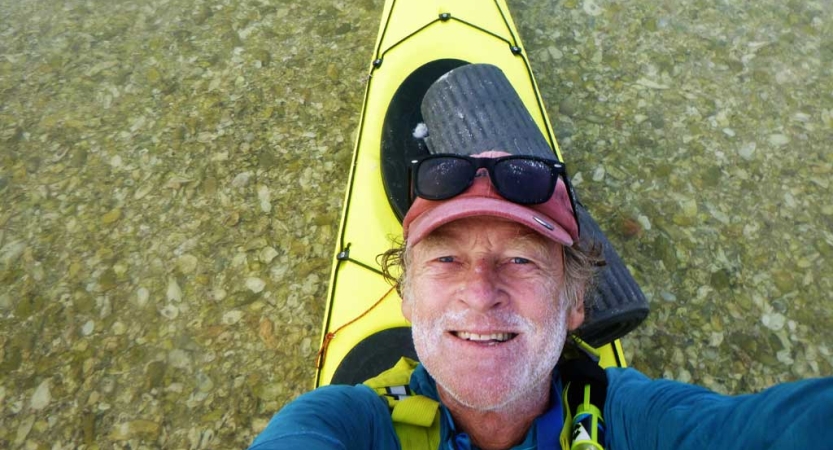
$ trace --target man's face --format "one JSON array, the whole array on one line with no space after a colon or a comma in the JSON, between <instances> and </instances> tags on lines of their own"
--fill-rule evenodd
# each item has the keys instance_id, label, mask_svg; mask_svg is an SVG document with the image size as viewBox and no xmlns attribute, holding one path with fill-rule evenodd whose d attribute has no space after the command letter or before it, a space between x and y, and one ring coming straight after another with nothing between
<instances>
[{"instance_id":1,"label":"man's face","mask_svg":"<svg viewBox=\"0 0 833 450\"><path fill-rule=\"evenodd\" d=\"M437 382L441 392L464 406L481 410L493 410L518 404L548 385L551 372L559 357L568 331L577 327L583 319L583 308L568 308L562 294L564 268L561 246L516 223L490 217L476 217L456 221L439 228L412 248L402 307L404 316L412 323L415 347L422 363Z\"/></svg>"}]
</instances>

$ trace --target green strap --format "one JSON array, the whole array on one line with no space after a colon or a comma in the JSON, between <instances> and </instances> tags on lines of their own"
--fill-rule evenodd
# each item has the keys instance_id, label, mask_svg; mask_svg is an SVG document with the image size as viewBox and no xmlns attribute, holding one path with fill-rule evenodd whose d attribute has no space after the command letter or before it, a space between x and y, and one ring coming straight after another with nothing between
<instances>
[{"instance_id":1,"label":"green strap","mask_svg":"<svg viewBox=\"0 0 833 450\"><path fill-rule=\"evenodd\" d=\"M400 400L394 407L391 416L396 434L399 439L402 450L414 450L437 449L440 443L440 424L439 403L425 396L417 395Z\"/></svg>"},{"instance_id":2,"label":"green strap","mask_svg":"<svg viewBox=\"0 0 833 450\"><path fill-rule=\"evenodd\" d=\"M405 395L395 395L391 393L392 388L398 391L406 391L412 373L417 366L418 362L402 357L394 367L368 380L364 384L374 389L380 397L386 400L391 410L391 417L395 431L400 442L402 450L415 450L438 449L440 441L440 416L439 403L431 398L420 395L410 395L410 391Z\"/></svg>"},{"instance_id":3,"label":"green strap","mask_svg":"<svg viewBox=\"0 0 833 450\"><path fill-rule=\"evenodd\" d=\"M396 403L392 412L391 417L394 422L406 423L423 427L430 427L433 423L438 414L439 407L439 403L425 396L419 395L415 395L403 399Z\"/></svg>"}]
</instances>

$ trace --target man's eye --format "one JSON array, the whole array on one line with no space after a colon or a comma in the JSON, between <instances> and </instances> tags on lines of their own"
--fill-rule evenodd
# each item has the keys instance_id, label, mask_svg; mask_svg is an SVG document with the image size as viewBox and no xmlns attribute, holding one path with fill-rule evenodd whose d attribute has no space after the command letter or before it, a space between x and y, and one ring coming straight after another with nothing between
<instances>
[{"instance_id":1,"label":"man's eye","mask_svg":"<svg viewBox=\"0 0 833 450\"><path fill-rule=\"evenodd\" d=\"M438 263L439 262L448 263L454 262L454 257L450 256L444 256L437 258Z\"/></svg>"},{"instance_id":2,"label":"man's eye","mask_svg":"<svg viewBox=\"0 0 833 450\"><path fill-rule=\"evenodd\" d=\"M511 262L514 264L526 264L530 263L530 260L520 257L515 257L511 259Z\"/></svg>"}]
</instances>

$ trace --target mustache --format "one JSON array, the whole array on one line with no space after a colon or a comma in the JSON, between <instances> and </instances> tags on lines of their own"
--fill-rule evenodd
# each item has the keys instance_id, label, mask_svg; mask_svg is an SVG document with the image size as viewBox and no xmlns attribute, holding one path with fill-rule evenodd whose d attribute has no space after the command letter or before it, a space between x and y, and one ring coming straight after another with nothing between
<instances>
[{"instance_id":1,"label":"mustache","mask_svg":"<svg viewBox=\"0 0 833 450\"><path fill-rule=\"evenodd\" d=\"M440 317L432 319L430 327L445 330L464 330L487 329L503 331L511 331L517 333L528 333L534 331L535 327L529 320L511 311L505 311L485 313L473 312L469 310L451 311L443 313ZM415 322L413 325L419 326Z\"/></svg>"}]
</instances>

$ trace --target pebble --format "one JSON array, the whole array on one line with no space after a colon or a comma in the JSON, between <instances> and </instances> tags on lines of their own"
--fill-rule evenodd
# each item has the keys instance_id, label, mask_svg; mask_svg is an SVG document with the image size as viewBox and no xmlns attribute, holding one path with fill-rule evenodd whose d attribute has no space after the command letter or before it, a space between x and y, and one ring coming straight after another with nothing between
<instances>
[{"instance_id":1,"label":"pebble","mask_svg":"<svg viewBox=\"0 0 833 450\"><path fill-rule=\"evenodd\" d=\"M784 198L784 203L787 208L794 208L799 205L798 204L794 197L789 191L785 191L783 196Z\"/></svg>"},{"instance_id":2,"label":"pebble","mask_svg":"<svg viewBox=\"0 0 833 450\"><path fill-rule=\"evenodd\" d=\"M770 144L776 147L780 147L785 145L789 143L791 139L787 136L782 134L773 134L768 136L768 140Z\"/></svg>"},{"instance_id":3,"label":"pebble","mask_svg":"<svg viewBox=\"0 0 833 450\"><path fill-rule=\"evenodd\" d=\"M122 335L126 332L127 328L127 326L123 323L119 321L116 321L113 325L111 329L114 335L118 335L116 336Z\"/></svg>"},{"instance_id":4,"label":"pebble","mask_svg":"<svg viewBox=\"0 0 833 450\"><path fill-rule=\"evenodd\" d=\"M788 366L792 366L795 362L791 355L791 351L786 349L782 350L776 351L776 359L780 362Z\"/></svg>"},{"instance_id":5,"label":"pebble","mask_svg":"<svg viewBox=\"0 0 833 450\"><path fill-rule=\"evenodd\" d=\"M312 351L312 342L310 338L309 337L305 337L302 341L300 347L301 354L306 357L310 355Z\"/></svg>"},{"instance_id":6,"label":"pebble","mask_svg":"<svg viewBox=\"0 0 833 450\"><path fill-rule=\"evenodd\" d=\"M583 11L588 14L592 16L599 16L603 11L601 7L593 0L584 0L582 6Z\"/></svg>"},{"instance_id":7,"label":"pebble","mask_svg":"<svg viewBox=\"0 0 833 450\"><path fill-rule=\"evenodd\" d=\"M149 194L155 187L156 185L152 183L148 183L139 187L135 192L133 197L138 200L143 198Z\"/></svg>"},{"instance_id":8,"label":"pebble","mask_svg":"<svg viewBox=\"0 0 833 450\"><path fill-rule=\"evenodd\" d=\"M265 418L255 418L252 420L251 427L252 431L256 434L259 434L265 429L269 422L269 420Z\"/></svg>"},{"instance_id":9,"label":"pebble","mask_svg":"<svg viewBox=\"0 0 833 450\"><path fill-rule=\"evenodd\" d=\"M180 302L182 299L182 292L180 287L177 282L174 278L169 278L168 286L166 293L166 298L170 301Z\"/></svg>"},{"instance_id":10,"label":"pebble","mask_svg":"<svg viewBox=\"0 0 833 450\"><path fill-rule=\"evenodd\" d=\"M189 254L185 254L180 256L177 262L178 269L184 274L192 274L196 269L198 261L196 257Z\"/></svg>"},{"instance_id":11,"label":"pebble","mask_svg":"<svg viewBox=\"0 0 833 450\"><path fill-rule=\"evenodd\" d=\"M246 243L244 248L248 251L254 250L261 249L267 246L267 241L263 236L259 236L246 242Z\"/></svg>"},{"instance_id":12,"label":"pebble","mask_svg":"<svg viewBox=\"0 0 833 450\"><path fill-rule=\"evenodd\" d=\"M233 310L227 312L223 314L222 321L224 324L231 325L238 323L242 317L243 313L239 310Z\"/></svg>"},{"instance_id":13,"label":"pebble","mask_svg":"<svg viewBox=\"0 0 833 450\"><path fill-rule=\"evenodd\" d=\"M738 153L743 159L748 160L752 159L756 149L756 142L748 142L743 145L738 151Z\"/></svg>"},{"instance_id":14,"label":"pebble","mask_svg":"<svg viewBox=\"0 0 833 450\"><path fill-rule=\"evenodd\" d=\"M717 347L721 345L724 339L724 333L720 332L711 332L710 337L710 345L713 347Z\"/></svg>"},{"instance_id":15,"label":"pebble","mask_svg":"<svg viewBox=\"0 0 833 450\"><path fill-rule=\"evenodd\" d=\"M547 51L552 58L556 60L559 60L563 58L563 52L556 47L554 46L548 46Z\"/></svg>"},{"instance_id":16,"label":"pebble","mask_svg":"<svg viewBox=\"0 0 833 450\"><path fill-rule=\"evenodd\" d=\"M120 208L116 208L106 213L102 216L101 220L104 225L108 225L114 223L120 219L122 212Z\"/></svg>"},{"instance_id":17,"label":"pebble","mask_svg":"<svg viewBox=\"0 0 833 450\"><path fill-rule=\"evenodd\" d=\"M269 188L264 185L259 185L257 191L257 193L260 204L261 211L267 213L271 211L270 194Z\"/></svg>"},{"instance_id":18,"label":"pebble","mask_svg":"<svg viewBox=\"0 0 833 450\"><path fill-rule=\"evenodd\" d=\"M689 217L693 217L697 215L698 209L697 203L695 199L686 199L681 202L681 209L684 216Z\"/></svg>"},{"instance_id":19,"label":"pebble","mask_svg":"<svg viewBox=\"0 0 833 450\"><path fill-rule=\"evenodd\" d=\"M248 172L243 172L236 175L232 182L232 187L239 188L246 187L249 183L252 173L247 171Z\"/></svg>"},{"instance_id":20,"label":"pebble","mask_svg":"<svg viewBox=\"0 0 833 450\"><path fill-rule=\"evenodd\" d=\"M260 260L264 263L268 264L279 254L273 247L267 246L260 251Z\"/></svg>"},{"instance_id":21,"label":"pebble","mask_svg":"<svg viewBox=\"0 0 833 450\"><path fill-rule=\"evenodd\" d=\"M772 273L772 279L775 284L776 288L783 293L792 292L796 287L796 278L792 271L782 270L777 270Z\"/></svg>"},{"instance_id":22,"label":"pebble","mask_svg":"<svg viewBox=\"0 0 833 450\"><path fill-rule=\"evenodd\" d=\"M116 277L121 277L127 273L128 267L125 263L121 262L119 262L113 265L113 272L118 276Z\"/></svg>"},{"instance_id":23,"label":"pebble","mask_svg":"<svg viewBox=\"0 0 833 450\"><path fill-rule=\"evenodd\" d=\"M637 217L637 221L642 227L645 231L649 231L652 229L652 225L648 217L644 215L638 215Z\"/></svg>"},{"instance_id":24,"label":"pebble","mask_svg":"<svg viewBox=\"0 0 833 450\"><path fill-rule=\"evenodd\" d=\"M19 256L23 254L26 248L26 244L22 241L12 241L5 245L0 250L0 261L5 265L10 265L16 261Z\"/></svg>"},{"instance_id":25,"label":"pebble","mask_svg":"<svg viewBox=\"0 0 833 450\"><path fill-rule=\"evenodd\" d=\"M173 367L182 369L186 369L190 368L191 364L191 359L187 352L181 349L174 349L169 352L168 357L168 363Z\"/></svg>"},{"instance_id":26,"label":"pebble","mask_svg":"<svg viewBox=\"0 0 833 450\"><path fill-rule=\"evenodd\" d=\"M48 406L52 399L50 391L50 379L45 379L47 380L42 381L35 390L31 398L30 405L32 409L38 411L43 409Z\"/></svg>"},{"instance_id":27,"label":"pebble","mask_svg":"<svg viewBox=\"0 0 833 450\"><path fill-rule=\"evenodd\" d=\"M285 391L285 386L281 383L270 383L262 388L258 395L261 400L268 401L272 401L282 396Z\"/></svg>"},{"instance_id":28,"label":"pebble","mask_svg":"<svg viewBox=\"0 0 833 450\"><path fill-rule=\"evenodd\" d=\"M179 308L172 304L168 304L160 310L160 314L164 317L170 320L176 319L180 313Z\"/></svg>"},{"instance_id":29,"label":"pebble","mask_svg":"<svg viewBox=\"0 0 833 450\"><path fill-rule=\"evenodd\" d=\"M22 419L20 424L17 429L14 444L18 446L22 445L26 440L31 430L35 420L35 416L31 415Z\"/></svg>"},{"instance_id":30,"label":"pebble","mask_svg":"<svg viewBox=\"0 0 833 450\"><path fill-rule=\"evenodd\" d=\"M260 293L264 289L266 284L264 280L256 277L250 277L246 279L245 285L252 293Z\"/></svg>"},{"instance_id":31,"label":"pebble","mask_svg":"<svg viewBox=\"0 0 833 450\"><path fill-rule=\"evenodd\" d=\"M148 439L148 440L157 438L160 432L160 425L155 422L147 420L133 420L135 421L125 422L114 426L109 436L110 439L118 441L123 441L137 438Z\"/></svg>"},{"instance_id":32,"label":"pebble","mask_svg":"<svg viewBox=\"0 0 833 450\"><path fill-rule=\"evenodd\" d=\"M666 90L670 88L669 86L661 84L645 78L641 78L636 81L637 85L645 87L651 89L662 90Z\"/></svg>"},{"instance_id":33,"label":"pebble","mask_svg":"<svg viewBox=\"0 0 833 450\"><path fill-rule=\"evenodd\" d=\"M84 336L88 336L92 334L94 332L95 328L95 324L93 320L87 320L81 328L81 334Z\"/></svg>"},{"instance_id":34,"label":"pebble","mask_svg":"<svg viewBox=\"0 0 833 450\"><path fill-rule=\"evenodd\" d=\"M227 294L226 290L222 288L217 288L213 290L212 289L211 295L210 293L212 299L217 302L221 301L226 298Z\"/></svg>"},{"instance_id":35,"label":"pebble","mask_svg":"<svg viewBox=\"0 0 833 450\"><path fill-rule=\"evenodd\" d=\"M577 111L577 105L575 100L570 97L566 97L559 105L559 113L565 115L569 117L574 117Z\"/></svg>"},{"instance_id":36,"label":"pebble","mask_svg":"<svg viewBox=\"0 0 833 450\"><path fill-rule=\"evenodd\" d=\"M144 287L140 287L137 291L136 297L137 299L137 304L139 307L143 307L147 305L149 298L149 293L148 289Z\"/></svg>"},{"instance_id":37,"label":"pebble","mask_svg":"<svg viewBox=\"0 0 833 450\"><path fill-rule=\"evenodd\" d=\"M666 291L660 292L660 296L666 301L670 302L674 302L678 299L677 298L673 293Z\"/></svg>"},{"instance_id":38,"label":"pebble","mask_svg":"<svg viewBox=\"0 0 833 450\"><path fill-rule=\"evenodd\" d=\"M761 320L764 326L774 331L782 330L786 322L785 316L781 314L776 312L777 313L767 313L763 315Z\"/></svg>"},{"instance_id":39,"label":"pebble","mask_svg":"<svg viewBox=\"0 0 833 450\"><path fill-rule=\"evenodd\" d=\"M605 171L604 167L600 166L595 169L592 177L593 181L597 182L602 181L605 177Z\"/></svg>"},{"instance_id":40,"label":"pebble","mask_svg":"<svg viewBox=\"0 0 833 450\"><path fill-rule=\"evenodd\" d=\"M209 376L202 372L199 372L196 376L197 387L200 391L204 392L208 392L212 390L214 386L213 380Z\"/></svg>"},{"instance_id":41,"label":"pebble","mask_svg":"<svg viewBox=\"0 0 833 450\"><path fill-rule=\"evenodd\" d=\"M266 317L261 317L258 329L258 334L261 339L265 345L268 349L272 349L276 348L278 343L273 331L274 325L272 321Z\"/></svg>"}]
</instances>

